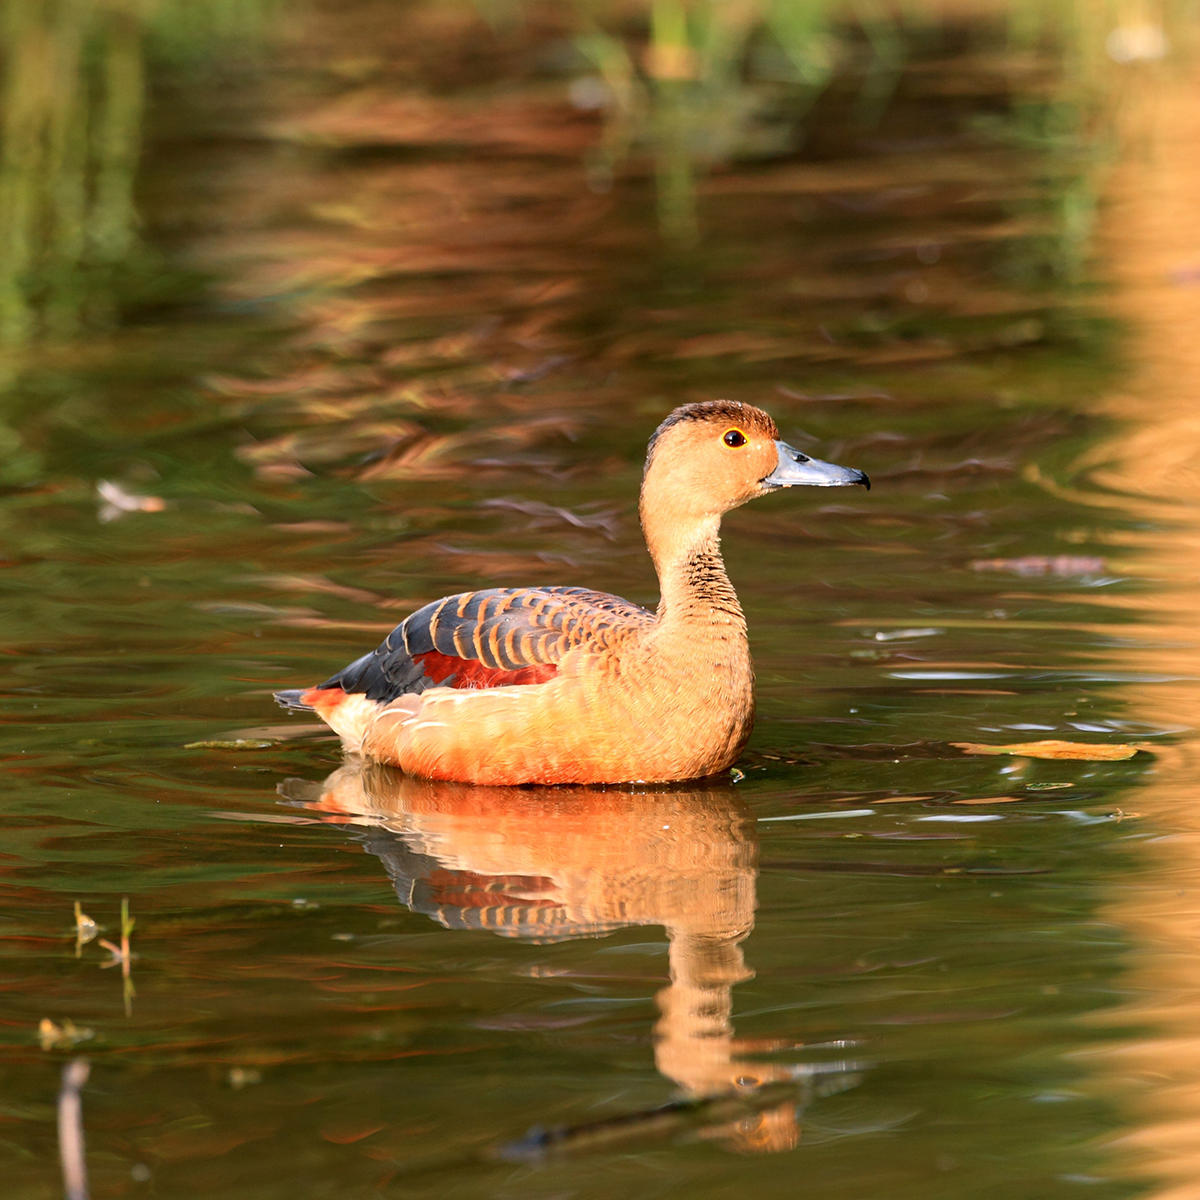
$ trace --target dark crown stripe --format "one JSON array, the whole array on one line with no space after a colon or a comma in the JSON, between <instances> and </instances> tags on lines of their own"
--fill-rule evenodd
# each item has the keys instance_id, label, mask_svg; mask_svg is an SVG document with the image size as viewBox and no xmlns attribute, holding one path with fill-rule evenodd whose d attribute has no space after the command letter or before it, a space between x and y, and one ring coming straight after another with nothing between
<instances>
[{"instance_id":1,"label":"dark crown stripe","mask_svg":"<svg viewBox=\"0 0 1200 1200\"><path fill-rule=\"evenodd\" d=\"M668 430L677 425L690 422L711 422L715 425L726 422L777 440L779 432L772 419L760 410L736 401L719 399L708 401L686 404L677 408L666 417L652 435L648 447L646 460L647 466L653 458L660 439Z\"/></svg>"}]
</instances>

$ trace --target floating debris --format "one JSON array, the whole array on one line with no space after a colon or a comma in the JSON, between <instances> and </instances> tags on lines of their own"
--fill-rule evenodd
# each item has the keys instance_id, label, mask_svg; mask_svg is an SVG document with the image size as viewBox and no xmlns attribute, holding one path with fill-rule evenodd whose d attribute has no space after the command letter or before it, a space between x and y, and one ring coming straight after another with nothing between
<instances>
[{"instance_id":1,"label":"floating debris","mask_svg":"<svg viewBox=\"0 0 1200 1200\"><path fill-rule=\"evenodd\" d=\"M70 1019L65 1019L59 1024L48 1018L42 1018L38 1026L38 1037L41 1048L45 1051L60 1049L68 1049L95 1036L94 1029L78 1026Z\"/></svg>"},{"instance_id":2,"label":"floating debris","mask_svg":"<svg viewBox=\"0 0 1200 1200\"><path fill-rule=\"evenodd\" d=\"M226 1080L229 1086L235 1090L239 1090L262 1082L263 1076L262 1071L254 1067L234 1066L229 1069L226 1076Z\"/></svg>"},{"instance_id":3,"label":"floating debris","mask_svg":"<svg viewBox=\"0 0 1200 1200\"><path fill-rule=\"evenodd\" d=\"M74 913L76 933L76 942L75 957L79 958L84 945L96 938L100 927L91 917L83 913L80 902L76 901L74 905Z\"/></svg>"},{"instance_id":4,"label":"floating debris","mask_svg":"<svg viewBox=\"0 0 1200 1200\"><path fill-rule=\"evenodd\" d=\"M971 561L971 569L982 572L1006 572L1023 576L1039 576L1068 577L1104 575L1106 569L1105 560L1097 556L1083 555L1029 555L1012 558L996 558Z\"/></svg>"},{"instance_id":5,"label":"floating debris","mask_svg":"<svg viewBox=\"0 0 1200 1200\"><path fill-rule=\"evenodd\" d=\"M1132 759L1143 747L1125 744L1100 744L1078 743L1050 739L1041 741L1003 745L978 744L967 742L950 744L968 754L991 755L1010 755L1029 758L1056 760L1103 761L1117 761Z\"/></svg>"},{"instance_id":6,"label":"floating debris","mask_svg":"<svg viewBox=\"0 0 1200 1200\"><path fill-rule=\"evenodd\" d=\"M202 740L184 744L184 749L211 749L240 751L270 749L278 743L272 740L259 738L238 738L234 739L224 739Z\"/></svg>"},{"instance_id":7,"label":"floating debris","mask_svg":"<svg viewBox=\"0 0 1200 1200\"><path fill-rule=\"evenodd\" d=\"M166 501L160 497L132 493L116 482L107 480L98 480L96 486L97 495L102 503L98 515L100 522L108 523L128 514L138 512L162 512L166 507Z\"/></svg>"},{"instance_id":8,"label":"floating debris","mask_svg":"<svg viewBox=\"0 0 1200 1200\"><path fill-rule=\"evenodd\" d=\"M114 943L106 939L99 939L98 944L108 950L112 957L109 962L102 964L102 969L120 964L121 969L125 1012L127 1016L131 1014L133 997L136 993L131 976L132 955L130 937L135 923L130 914L128 897L123 897L121 907L121 935L119 943Z\"/></svg>"}]
</instances>

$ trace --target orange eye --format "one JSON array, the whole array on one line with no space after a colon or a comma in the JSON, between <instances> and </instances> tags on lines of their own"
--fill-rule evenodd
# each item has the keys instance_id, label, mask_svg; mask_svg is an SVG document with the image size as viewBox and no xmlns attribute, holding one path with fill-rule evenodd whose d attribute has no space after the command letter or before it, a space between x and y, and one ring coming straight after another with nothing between
<instances>
[{"instance_id":1,"label":"orange eye","mask_svg":"<svg viewBox=\"0 0 1200 1200\"><path fill-rule=\"evenodd\" d=\"M747 439L743 432L736 428L731 428L723 434L723 442L728 446L732 448L740 447L746 444Z\"/></svg>"}]
</instances>

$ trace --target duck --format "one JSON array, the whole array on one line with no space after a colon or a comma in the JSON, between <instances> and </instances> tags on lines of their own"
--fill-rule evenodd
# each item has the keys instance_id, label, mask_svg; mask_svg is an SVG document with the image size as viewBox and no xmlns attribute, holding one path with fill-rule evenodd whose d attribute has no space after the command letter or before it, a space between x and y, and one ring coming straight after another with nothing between
<instances>
[{"instance_id":1,"label":"duck","mask_svg":"<svg viewBox=\"0 0 1200 1200\"><path fill-rule=\"evenodd\" d=\"M794 486L871 486L864 471L815 459L784 442L774 421L764 410L740 401L710 400L677 406L659 425L649 440L639 499L641 528L659 581L660 599L654 611L605 592L570 586L495 587L459 593L429 603L409 615L375 648L316 686L275 692L275 700L286 709L314 713L340 736L345 751L425 779L489 785L671 783L719 775L734 764L748 740L754 720L754 675L744 614L721 555L720 526L723 514L763 495Z\"/></svg>"}]
</instances>

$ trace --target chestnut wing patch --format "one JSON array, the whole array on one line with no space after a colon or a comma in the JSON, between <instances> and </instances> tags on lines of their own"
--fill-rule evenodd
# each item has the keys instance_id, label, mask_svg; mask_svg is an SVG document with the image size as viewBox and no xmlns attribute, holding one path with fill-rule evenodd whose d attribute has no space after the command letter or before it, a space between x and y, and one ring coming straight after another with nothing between
<instances>
[{"instance_id":1,"label":"chestnut wing patch","mask_svg":"<svg viewBox=\"0 0 1200 1200\"><path fill-rule=\"evenodd\" d=\"M603 644L615 629L652 620L652 614L615 596L579 588L531 588L527 589L489 589L450 596L419 609L393 630L376 650L354 662L321 685L320 690L337 688L384 702L431 687L483 688L542 683L553 677L564 653L587 640Z\"/></svg>"}]
</instances>

